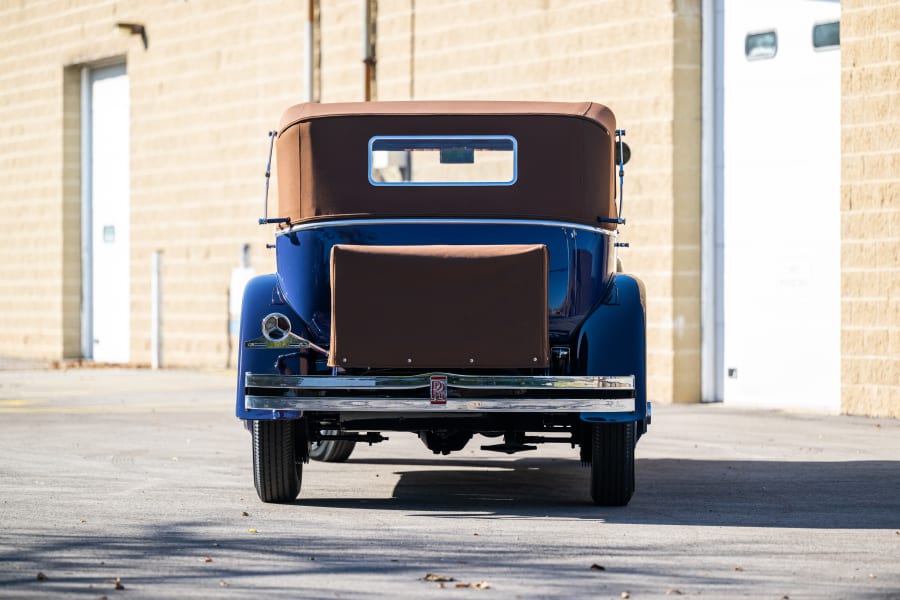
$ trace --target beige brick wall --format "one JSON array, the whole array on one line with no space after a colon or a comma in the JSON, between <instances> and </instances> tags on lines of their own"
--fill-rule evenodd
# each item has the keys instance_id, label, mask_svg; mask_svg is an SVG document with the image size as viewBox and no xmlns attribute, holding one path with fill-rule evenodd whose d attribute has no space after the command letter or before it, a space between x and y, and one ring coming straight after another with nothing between
<instances>
[{"instance_id":1,"label":"beige brick wall","mask_svg":"<svg viewBox=\"0 0 900 600\"><path fill-rule=\"evenodd\" d=\"M627 269L641 277L648 287L649 396L657 401L698 401L700 396L700 270L700 0L647 0L642 2L519 0L488 2L465 0L440 2L380 0L377 21L378 49L377 95L380 100L425 99L596 100L612 107L634 153L627 170L624 214L628 221L621 238L632 246L620 252ZM361 99L362 81L358 35L352 47L326 45L338 34L324 30L323 67L329 69L329 56L337 53L357 66L324 79L323 99L346 100ZM335 29L360 18L358 3L347 1L323 7L323 27L332 22Z\"/></svg>"},{"instance_id":2,"label":"beige brick wall","mask_svg":"<svg viewBox=\"0 0 900 600\"><path fill-rule=\"evenodd\" d=\"M672 376L673 384L673 400L679 402L698 402L701 396L701 326L700 303L701 230L701 187L700 164L701 140L701 106L700 99L701 77L701 23L699 2L680 0L675 3L674 43L673 126L673 232L672 237L673 267L672 279L673 317L672 351L674 355Z\"/></svg>"},{"instance_id":3,"label":"beige brick wall","mask_svg":"<svg viewBox=\"0 0 900 600\"><path fill-rule=\"evenodd\" d=\"M845 413L900 417L900 2L881 0L843 0L841 19L842 85L842 172L841 195L842 235L842 408Z\"/></svg>"},{"instance_id":4,"label":"beige brick wall","mask_svg":"<svg viewBox=\"0 0 900 600\"><path fill-rule=\"evenodd\" d=\"M351 101L364 101L364 71L362 43L362 12L360 0L320 0L321 22L321 79L320 98L322 102Z\"/></svg>"},{"instance_id":5,"label":"beige brick wall","mask_svg":"<svg viewBox=\"0 0 900 600\"><path fill-rule=\"evenodd\" d=\"M150 267L152 251L163 251L164 364L216 366L227 360L226 289L242 243L251 242L256 270L271 270L271 256L262 248L271 231L252 225L260 210L265 137L284 107L302 99L305 3L293 1L245 2L152 0L71 2L55 0L39 5L0 5L0 125L2 170L0 224L9 234L0 238L0 326L7 335L0 339L0 354L54 359L78 354L80 279L75 251L80 247L77 117L80 65L125 56L131 85L132 361L145 364L150 361ZM494 2L475 0L379 0L377 16L377 98L383 100L417 98L596 100L613 107L634 151L626 182L624 240L632 244L621 252L627 269L645 280L649 296L649 390L652 400L696 401L699 396L699 122L700 0L505 0ZM364 98L360 1L330 0L321 4L320 97L324 102ZM147 25L150 47L113 27L116 21L137 21Z\"/></svg>"},{"instance_id":6,"label":"beige brick wall","mask_svg":"<svg viewBox=\"0 0 900 600\"><path fill-rule=\"evenodd\" d=\"M267 130L275 126L283 108L303 98L303 25L306 7L292 0L258 2L176 1L110 1L74 2L55 0L46 2L0 3L0 203L0 330L0 355L48 359L77 356L80 351L80 177L79 122L80 66L124 57L131 85L131 309L131 361L142 365L150 362L150 268L152 251L162 250L164 365L222 366L227 360L227 289L243 243L252 243L252 261L258 272L272 271L274 260L263 244L272 237L270 229L254 225L261 210ZM117 21L137 21L147 26L149 48L114 26Z\"/></svg>"},{"instance_id":7,"label":"beige brick wall","mask_svg":"<svg viewBox=\"0 0 900 600\"><path fill-rule=\"evenodd\" d=\"M262 210L264 171L268 144L265 131L275 128L283 108L303 98L304 9L296 2L209 2L155 4L145 17L151 30L151 52L133 51L132 86L133 323L133 356L150 357L150 275L152 252L162 250L162 269L164 365L224 366L228 355L227 296L231 270L238 262L241 244L251 243L251 260L258 273L273 270L273 253L265 249L273 228L254 225ZM272 206L278 190L271 189Z\"/></svg>"}]
</instances>

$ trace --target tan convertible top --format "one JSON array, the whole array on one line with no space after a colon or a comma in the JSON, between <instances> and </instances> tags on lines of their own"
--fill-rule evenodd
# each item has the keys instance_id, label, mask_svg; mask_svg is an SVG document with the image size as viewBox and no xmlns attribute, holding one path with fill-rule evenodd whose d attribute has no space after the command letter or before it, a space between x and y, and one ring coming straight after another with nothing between
<instances>
[{"instance_id":1,"label":"tan convertible top","mask_svg":"<svg viewBox=\"0 0 900 600\"><path fill-rule=\"evenodd\" d=\"M283 115L276 142L279 201L278 216L289 218L291 223L330 218L391 218L414 217L474 218L513 218L559 220L611 228L615 225L598 223L598 218L616 218L613 158L615 117L607 107L594 103L508 102L439 102L391 102L302 104L291 107ZM515 137L518 145L518 178L512 186L454 186L376 186L369 183L368 142L373 136L476 135L507 135Z\"/></svg>"}]
</instances>

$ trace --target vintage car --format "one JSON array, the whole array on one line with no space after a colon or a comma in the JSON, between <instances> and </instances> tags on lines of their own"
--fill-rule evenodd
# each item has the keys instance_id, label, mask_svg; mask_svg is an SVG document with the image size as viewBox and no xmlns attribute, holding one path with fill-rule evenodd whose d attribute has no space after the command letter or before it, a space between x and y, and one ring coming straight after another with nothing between
<instances>
[{"instance_id":1,"label":"vintage car","mask_svg":"<svg viewBox=\"0 0 900 600\"><path fill-rule=\"evenodd\" d=\"M634 491L634 449L650 422L650 404L646 401L645 296L642 281L622 272L617 253L624 165L630 153L608 107L591 103L483 102L376 102L335 104L301 104L287 109L270 143L266 191L275 146L278 212L259 221L278 224L275 239L277 273L252 278L244 292L241 317L236 414L251 432L255 487L263 502L291 502L299 494L303 464L312 460L345 461L359 442L380 443L389 432L414 432L435 455L459 451L477 435L498 439L480 449L510 454L535 449L534 444L559 443L578 448L580 460L590 467L590 496L597 505L627 505Z\"/></svg>"}]
</instances>

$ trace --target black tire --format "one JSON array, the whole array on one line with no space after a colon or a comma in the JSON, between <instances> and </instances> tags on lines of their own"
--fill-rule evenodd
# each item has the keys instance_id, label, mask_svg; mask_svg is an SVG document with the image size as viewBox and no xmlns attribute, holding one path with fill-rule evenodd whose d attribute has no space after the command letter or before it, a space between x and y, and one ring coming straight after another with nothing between
<instances>
[{"instance_id":1,"label":"black tire","mask_svg":"<svg viewBox=\"0 0 900 600\"><path fill-rule=\"evenodd\" d=\"M339 440L322 440L324 441L313 442L310 446L309 453L309 457L313 460L324 462L342 462L347 460L350 456L355 448L356 442ZM326 430L321 433L332 435L338 431Z\"/></svg>"},{"instance_id":2,"label":"black tire","mask_svg":"<svg viewBox=\"0 0 900 600\"><path fill-rule=\"evenodd\" d=\"M634 470L635 422L628 423L600 423L591 425L591 495L595 504L602 506L626 506L633 495L635 485Z\"/></svg>"},{"instance_id":3,"label":"black tire","mask_svg":"<svg viewBox=\"0 0 900 600\"><path fill-rule=\"evenodd\" d=\"M302 463L298 460L295 437L298 432L294 421L282 421L254 421L252 431L254 482L259 497L263 502L274 503L292 502L298 495L300 490L302 477Z\"/></svg>"}]
</instances>

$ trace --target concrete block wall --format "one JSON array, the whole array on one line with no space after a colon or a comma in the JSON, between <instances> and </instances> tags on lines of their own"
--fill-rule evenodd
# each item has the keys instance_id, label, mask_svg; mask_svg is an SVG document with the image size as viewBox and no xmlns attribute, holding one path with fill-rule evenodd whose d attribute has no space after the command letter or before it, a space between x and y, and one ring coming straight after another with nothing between
<instances>
[{"instance_id":1,"label":"concrete block wall","mask_svg":"<svg viewBox=\"0 0 900 600\"><path fill-rule=\"evenodd\" d=\"M242 243L252 243L253 266L260 272L272 270L272 256L263 248L272 230L253 225L261 209L266 130L274 127L283 108L302 99L305 4L289 1L219 3L209 0L174 2L96 0L84 3L51 0L46 4L0 5L0 164L2 168L0 225L9 233L0 238L0 325L7 334L0 342L0 354L44 358L78 356L80 337L80 216L78 124L80 66L124 57L131 85L132 332L131 361L142 365L150 362L150 266L153 251L162 251L163 365L220 366L228 359L227 286ZM643 278L648 289L649 393L655 401L699 400L699 130L700 0L649 0L633 3L604 0L446 0L379 0L376 20L377 66L374 96L377 100L457 98L461 99L596 100L612 107L634 151L627 172L622 240L632 245L620 253L627 270ZM320 2L319 98L323 101L363 100L362 13L359 0ZM140 22L147 27L149 46L115 27L117 21Z\"/></svg>"},{"instance_id":2,"label":"concrete block wall","mask_svg":"<svg viewBox=\"0 0 900 600\"><path fill-rule=\"evenodd\" d=\"M379 0L377 15L377 96L378 100L446 99L598 101L612 107L634 153L627 168L624 214L628 221L620 238L632 245L620 253L627 269L644 279L648 293L649 394L652 400L694 402L700 399L700 32L700 0L649 0L644 2L523 0L426 2L421 0ZM322 3L323 100L360 100L363 96L359 1L346 0Z\"/></svg>"},{"instance_id":3,"label":"concrete block wall","mask_svg":"<svg viewBox=\"0 0 900 600\"><path fill-rule=\"evenodd\" d=\"M251 261L258 272L270 272L275 264L265 246L272 230L254 225L262 210L263 176L267 148L266 131L276 126L282 109L303 99L303 28L306 8L292 1L222 3L211 0L176 2L94 0L88 3L53 0L43 3L0 3L0 221L0 330L0 355L49 360L78 356L80 349L80 67L124 59L130 80L131 114L131 363L150 363L150 269L152 252L162 251L163 365L221 367L228 360L227 295L231 270L237 264L242 243L252 244ZM150 47L115 26L118 21L145 24Z\"/></svg>"},{"instance_id":4,"label":"concrete block wall","mask_svg":"<svg viewBox=\"0 0 900 600\"><path fill-rule=\"evenodd\" d=\"M900 417L900 3L895 0L843 0L841 14L842 92L842 172L841 195L842 262L842 409L844 413Z\"/></svg>"},{"instance_id":5,"label":"concrete block wall","mask_svg":"<svg viewBox=\"0 0 900 600\"><path fill-rule=\"evenodd\" d=\"M154 4L144 17L150 22L151 51L133 50L132 87L132 197L133 357L150 356L150 271L153 251L162 251L163 341L163 365L224 366L228 360L228 292L231 270L238 264L242 245L249 242L251 263L258 273L274 270L274 253L264 247L272 238L273 226L261 227L255 224L263 209L264 170L268 149L267 131L276 128L283 108L303 98L304 21L307 13L295 2L216 2L212 0L174 5ZM270 205L274 207L278 189L270 189Z\"/></svg>"}]
</instances>

